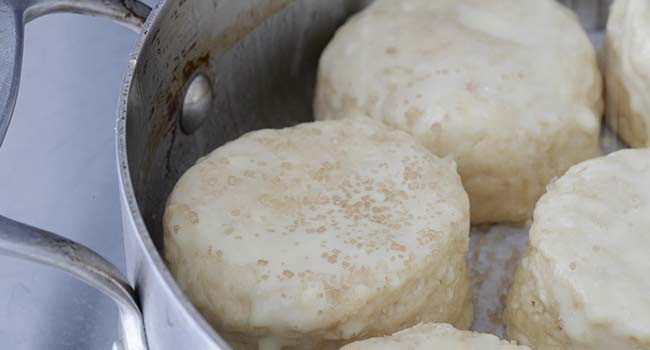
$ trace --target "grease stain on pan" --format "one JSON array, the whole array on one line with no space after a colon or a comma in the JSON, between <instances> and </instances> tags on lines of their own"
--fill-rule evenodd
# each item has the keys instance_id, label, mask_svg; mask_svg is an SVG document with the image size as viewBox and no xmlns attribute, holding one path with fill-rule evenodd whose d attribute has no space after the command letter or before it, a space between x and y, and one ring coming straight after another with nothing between
<instances>
[{"instance_id":1,"label":"grease stain on pan","mask_svg":"<svg viewBox=\"0 0 650 350\"><path fill-rule=\"evenodd\" d=\"M178 115L182 101L185 82L187 82L195 72L208 66L211 60L211 53L207 52L187 62L181 68L179 67L174 70L174 78L172 83L172 87L165 97L165 103L167 107L166 116L167 117L165 122L155 124L152 129L149 136L147 146L147 154L156 154L156 150L164 143L166 136L171 134L167 148L165 158L169 160L177 134L178 124ZM169 173L173 170L169 168L172 162L166 161L167 165L166 170Z\"/></svg>"},{"instance_id":2,"label":"grease stain on pan","mask_svg":"<svg viewBox=\"0 0 650 350\"><path fill-rule=\"evenodd\" d=\"M171 84L176 86L166 95L167 111L167 120L170 121L174 120L182 102L182 95L185 89L186 82L201 68L207 67L209 64L212 56L210 52L206 52L201 55L185 63L180 71L180 79L174 78L174 83ZM174 71L174 77L178 76L179 69L177 67ZM183 84L174 84L179 81Z\"/></svg>"},{"instance_id":3,"label":"grease stain on pan","mask_svg":"<svg viewBox=\"0 0 650 350\"><path fill-rule=\"evenodd\" d=\"M206 43L199 45L194 40L189 47L181 52L181 58L190 55L197 50L197 46L201 46L202 53L182 65L178 64L173 69L173 79L163 101L167 108L165 121L154 125L149 135L147 145L147 154L156 154L164 143L167 147L165 156L168 166L177 134L178 115L186 82L200 69L206 70L213 57L213 53L230 50L240 42L249 34L265 23L269 18L280 12L296 0L268 0L260 2L253 7L241 11L233 24L222 31ZM167 167L166 172L173 171ZM184 1L177 6L183 6ZM153 164L148 164L147 170ZM158 36L154 35L154 41Z\"/></svg>"},{"instance_id":4,"label":"grease stain on pan","mask_svg":"<svg viewBox=\"0 0 650 350\"><path fill-rule=\"evenodd\" d=\"M146 154L153 155L157 154L161 146L165 144L167 148L165 152L168 160L176 138L178 125L177 119L182 99L185 84L198 69L206 69L211 60L211 53L207 52L186 62L181 66L180 64L175 67L172 73L174 77L170 83L170 87L165 94L162 106L167 108L163 111L159 111L156 106L152 106L149 117L155 119L152 124L147 140L146 149ZM155 157L146 157L143 169L145 173L150 170ZM196 43L192 42L187 49L183 50L184 55L189 55L196 49Z\"/></svg>"}]
</instances>

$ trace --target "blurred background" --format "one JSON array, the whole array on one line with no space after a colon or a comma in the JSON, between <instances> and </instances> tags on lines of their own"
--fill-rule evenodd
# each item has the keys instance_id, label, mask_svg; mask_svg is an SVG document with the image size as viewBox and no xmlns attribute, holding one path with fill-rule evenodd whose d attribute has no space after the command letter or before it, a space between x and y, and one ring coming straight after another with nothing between
<instances>
[{"instance_id":1,"label":"blurred background","mask_svg":"<svg viewBox=\"0 0 650 350\"><path fill-rule=\"evenodd\" d=\"M123 270L124 264L121 219L115 156L114 132L118 99L131 48L135 45L137 34L104 19L66 14L55 14L37 19L26 26L23 66L19 95L12 123L0 152L0 214L72 238L99 252ZM110 349L117 333L117 311L112 301L80 282L52 269L0 255L0 350L77 350ZM156 1L144 1L153 6Z\"/></svg>"}]
</instances>

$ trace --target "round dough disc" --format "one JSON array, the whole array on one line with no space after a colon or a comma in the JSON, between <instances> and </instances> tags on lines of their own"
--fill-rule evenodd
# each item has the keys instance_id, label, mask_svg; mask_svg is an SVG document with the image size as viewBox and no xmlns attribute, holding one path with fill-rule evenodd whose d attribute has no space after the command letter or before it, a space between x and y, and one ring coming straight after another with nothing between
<instances>
[{"instance_id":1,"label":"round dough disc","mask_svg":"<svg viewBox=\"0 0 650 350\"><path fill-rule=\"evenodd\" d=\"M617 0L611 8L607 27L606 42L607 61L606 65L607 97L607 121L611 128L616 131L623 141L634 147L650 147L650 94L650 37L650 3L646 0Z\"/></svg>"},{"instance_id":2,"label":"round dough disc","mask_svg":"<svg viewBox=\"0 0 650 350\"><path fill-rule=\"evenodd\" d=\"M357 111L415 135L430 151L440 156L453 156L470 199L472 223L521 222L529 220L536 202L551 179L562 174L573 164L599 155L598 137L602 103L602 84L593 47L574 14L554 0L377 0L368 8L348 21L338 32L321 57L315 103L316 118L320 120L340 119L350 111Z\"/></svg>"},{"instance_id":3,"label":"round dough disc","mask_svg":"<svg viewBox=\"0 0 650 350\"><path fill-rule=\"evenodd\" d=\"M507 331L510 338L539 350L621 350L650 349L650 150L624 150L576 165L552 185L538 203L530 233L530 244L524 260L517 270L514 283L509 294L505 316Z\"/></svg>"},{"instance_id":4,"label":"round dough disc","mask_svg":"<svg viewBox=\"0 0 650 350\"><path fill-rule=\"evenodd\" d=\"M218 148L187 171L178 182L169 198L164 217L165 256L170 269L181 287L204 316L237 349L335 349L347 342L390 333L423 321L448 322L462 328L470 327L472 319L472 306L465 260L469 235L469 203L453 161L436 157L405 133L390 129L371 119L361 117L347 120L309 123L286 129L256 131Z\"/></svg>"},{"instance_id":5,"label":"round dough disc","mask_svg":"<svg viewBox=\"0 0 650 350\"><path fill-rule=\"evenodd\" d=\"M468 331L460 331L447 324L420 324L416 326L383 338L374 338L353 343L342 348L341 350L531 350L527 347L523 346L516 346L515 344L499 340L496 336L492 335L476 333Z\"/></svg>"}]
</instances>

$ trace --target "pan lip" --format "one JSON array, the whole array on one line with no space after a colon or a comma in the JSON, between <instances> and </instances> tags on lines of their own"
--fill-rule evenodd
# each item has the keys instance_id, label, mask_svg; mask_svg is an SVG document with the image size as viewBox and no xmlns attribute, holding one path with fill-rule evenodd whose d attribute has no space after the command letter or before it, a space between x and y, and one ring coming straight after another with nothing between
<instances>
[{"instance_id":1,"label":"pan lip","mask_svg":"<svg viewBox=\"0 0 650 350\"><path fill-rule=\"evenodd\" d=\"M175 0L162 0L157 3L144 23L136 44L131 53L127 69L124 76L119 99L115 134L116 140L116 155L120 188L120 193L122 200L122 211L128 211L129 216L123 215L123 225L130 225L135 228L137 241L143 253L143 260L152 267L152 273L165 284L168 289L165 294L172 297L172 301L176 302L182 309L186 317L192 320L201 331L201 336L222 349L230 349L229 345L204 318L184 294L174 279L153 242L140 211L131 179L131 173L129 168L126 135L128 102L135 70L138 66L144 44L150 41L152 29L161 25L160 13L165 12Z\"/></svg>"}]
</instances>

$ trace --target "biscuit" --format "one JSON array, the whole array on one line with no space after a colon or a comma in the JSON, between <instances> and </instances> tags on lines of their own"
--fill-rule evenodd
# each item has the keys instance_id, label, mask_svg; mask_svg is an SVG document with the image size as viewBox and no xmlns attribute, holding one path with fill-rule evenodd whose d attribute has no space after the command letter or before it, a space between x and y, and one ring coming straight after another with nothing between
<instances>
[{"instance_id":1,"label":"biscuit","mask_svg":"<svg viewBox=\"0 0 650 350\"><path fill-rule=\"evenodd\" d=\"M468 249L469 227L469 203L453 161L435 156L406 133L388 128L368 118L352 118L346 120L309 123L286 129L251 132L219 148L200 160L181 177L169 198L164 216L164 240L166 261L178 284L205 318L238 350L337 349L348 342L391 333L421 322L446 322L465 329L471 325L473 312L465 256Z\"/></svg>"},{"instance_id":2,"label":"biscuit","mask_svg":"<svg viewBox=\"0 0 650 350\"><path fill-rule=\"evenodd\" d=\"M412 134L434 154L454 157L471 204L471 220L473 224L492 223L521 223L530 219L535 204L551 179L562 174L573 164L600 155L598 139L602 109L602 83L594 49L574 14L554 0L377 0L364 11L350 19L336 34L321 57L314 108L317 120L340 119L352 112L361 113Z\"/></svg>"},{"instance_id":3,"label":"biscuit","mask_svg":"<svg viewBox=\"0 0 650 350\"><path fill-rule=\"evenodd\" d=\"M508 337L538 350L633 350L650 348L650 216L650 150L624 150L576 165L549 187L548 191L537 204L530 233L530 243L525 256L515 275L515 279L508 296L505 314Z\"/></svg>"},{"instance_id":4,"label":"biscuit","mask_svg":"<svg viewBox=\"0 0 650 350\"><path fill-rule=\"evenodd\" d=\"M341 350L531 350L527 347L523 346L517 346L513 343L500 340L494 335L483 334L467 331L460 331L447 324L420 324L411 328L383 338L374 338L353 343L342 348Z\"/></svg>"}]
</instances>

